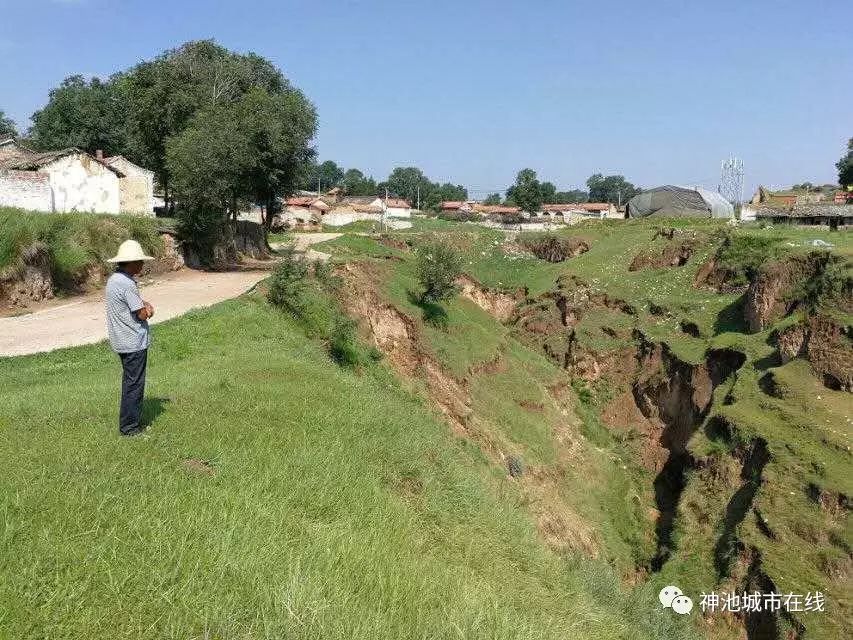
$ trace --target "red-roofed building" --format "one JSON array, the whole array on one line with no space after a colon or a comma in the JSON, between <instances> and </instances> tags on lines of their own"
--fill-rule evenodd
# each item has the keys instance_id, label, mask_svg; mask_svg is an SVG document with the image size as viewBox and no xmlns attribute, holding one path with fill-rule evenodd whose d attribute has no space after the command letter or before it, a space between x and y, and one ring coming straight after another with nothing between
<instances>
[{"instance_id":1,"label":"red-roofed building","mask_svg":"<svg viewBox=\"0 0 853 640\"><path fill-rule=\"evenodd\" d=\"M620 218L622 217L618 212L615 205L611 203L554 203L554 204L542 204L542 212L549 215L561 214L565 217L574 215L579 217L598 218Z\"/></svg>"}]
</instances>

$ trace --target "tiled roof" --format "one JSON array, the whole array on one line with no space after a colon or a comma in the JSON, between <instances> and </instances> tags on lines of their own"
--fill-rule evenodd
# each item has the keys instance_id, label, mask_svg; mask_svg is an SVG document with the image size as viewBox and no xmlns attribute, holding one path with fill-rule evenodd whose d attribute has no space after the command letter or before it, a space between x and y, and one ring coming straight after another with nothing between
<instances>
[{"instance_id":1,"label":"tiled roof","mask_svg":"<svg viewBox=\"0 0 853 640\"><path fill-rule=\"evenodd\" d=\"M408 209L412 207L409 202L403 199L393 198L389 198L385 200L385 202L387 207L398 208L403 208Z\"/></svg>"},{"instance_id":2,"label":"tiled roof","mask_svg":"<svg viewBox=\"0 0 853 640\"><path fill-rule=\"evenodd\" d=\"M104 162L99 160L82 150L75 148L69 148L61 150L37 153L35 152L30 152L17 155L7 156L0 156L0 169L32 170L37 170L55 161L71 155L78 155L86 156L95 162L100 164L120 177L124 177L125 174L118 169Z\"/></svg>"}]
</instances>

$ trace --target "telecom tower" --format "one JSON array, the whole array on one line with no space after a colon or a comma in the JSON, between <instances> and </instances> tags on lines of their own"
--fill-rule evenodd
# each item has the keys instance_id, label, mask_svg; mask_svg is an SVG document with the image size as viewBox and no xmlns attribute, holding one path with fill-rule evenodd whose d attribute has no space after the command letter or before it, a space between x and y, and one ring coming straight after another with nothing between
<instances>
[{"instance_id":1,"label":"telecom tower","mask_svg":"<svg viewBox=\"0 0 853 640\"><path fill-rule=\"evenodd\" d=\"M720 184L718 190L721 195L734 205L741 204L743 200L744 172L744 166L743 161L733 156L721 162L721 175Z\"/></svg>"}]
</instances>

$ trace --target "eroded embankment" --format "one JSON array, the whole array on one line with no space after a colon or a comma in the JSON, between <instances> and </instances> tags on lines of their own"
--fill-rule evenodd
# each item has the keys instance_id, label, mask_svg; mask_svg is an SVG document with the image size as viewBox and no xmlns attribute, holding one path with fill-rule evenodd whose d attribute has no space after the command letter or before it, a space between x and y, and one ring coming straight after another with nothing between
<instances>
[{"instance_id":1,"label":"eroded embankment","mask_svg":"<svg viewBox=\"0 0 853 640\"><path fill-rule=\"evenodd\" d=\"M490 360L472 365L463 379L456 377L442 365L430 348L419 322L388 301L382 292L381 283L385 276L381 267L369 262L345 264L336 271L346 284L341 289L345 311L359 322L362 333L378 348L401 379L409 383L439 410L455 434L475 443L491 462L505 469L507 479L515 483L522 494L521 503L529 511L541 537L550 547L558 551L573 550L591 557L598 556L600 544L593 525L581 518L563 495L565 467L573 462L578 442L568 422L551 425L556 461L551 464L527 464L517 453L523 446L508 439L507 435L474 411L473 385L475 380L488 381L490 376L499 375L510 366L504 347ZM500 320L511 316L516 304L515 296L483 288L471 278L464 277L459 281L464 296ZM570 398L564 391L567 384L543 388L544 399L553 406L555 415L570 415ZM527 403L524 407L529 411L544 412L544 405Z\"/></svg>"},{"instance_id":2,"label":"eroded embankment","mask_svg":"<svg viewBox=\"0 0 853 640\"><path fill-rule=\"evenodd\" d=\"M637 357L638 375L631 388L633 398L641 414L654 426L659 434L657 443L667 456L654 481L654 492L658 516L656 526L656 552L648 567L653 571L659 571L673 552L672 534L688 472L697 467L697 462L688 449L690 439L705 420L712 403L715 389L741 367L746 359L744 354L731 349L712 349L707 352L703 363L689 363L676 356L667 345L651 341L637 331L638 349Z\"/></svg>"}]
</instances>

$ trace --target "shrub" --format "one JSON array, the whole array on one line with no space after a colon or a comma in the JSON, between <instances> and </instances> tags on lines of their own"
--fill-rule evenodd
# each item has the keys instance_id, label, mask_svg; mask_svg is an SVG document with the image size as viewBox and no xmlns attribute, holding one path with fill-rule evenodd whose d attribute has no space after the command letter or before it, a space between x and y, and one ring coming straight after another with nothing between
<instances>
[{"instance_id":1,"label":"shrub","mask_svg":"<svg viewBox=\"0 0 853 640\"><path fill-rule=\"evenodd\" d=\"M291 246L280 251L281 260L272 273L267 298L274 305L298 315L303 307L302 295L308 270L305 263Z\"/></svg>"},{"instance_id":2,"label":"shrub","mask_svg":"<svg viewBox=\"0 0 853 640\"><path fill-rule=\"evenodd\" d=\"M214 209L207 209L184 207L180 207L177 214L176 229L179 238L184 246L194 250L202 264L210 266L214 263L214 254L216 245L225 232L226 222L221 212Z\"/></svg>"},{"instance_id":3,"label":"shrub","mask_svg":"<svg viewBox=\"0 0 853 640\"><path fill-rule=\"evenodd\" d=\"M443 220L462 222L468 222L481 219L482 216L478 213L471 211L444 211L439 213L436 217Z\"/></svg>"},{"instance_id":4,"label":"shrub","mask_svg":"<svg viewBox=\"0 0 853 640\"><path fill-rule=\"evenodd\" d=\"M503 214L499 216L499 221L504 224L520 224L524 222L524 217L519 213L514 213L512 214Z\"/></svg>"},{"instance_id":5,"label":"shrub","mask_svg":"<svg viewBox=\"0 0 853 640\"><path fill-rule=\"evenodd\" d=\"M337 315L329 337L329 352L334 361L342 366L353 367L365 364L368 357L364 352L357 338L355 322L344 315Z\"/></svg>"},{"instance_id":6,"label":"shrub","mask_svg":"<svg viewBox=\"0 0 853 640\"><path fill-rule=\"evenodd\" d=\"M328 289L334 290L340 288L342 281L340 277L334 275L332 265L328 262L319 259L314 261L313 269L314 275L318 282Z\"/></svg>"},{"instance_id":7,"label":"shrub","mask_svg":"<svg viewBox=\"0 0 853 640\"><path fill-rule=\"evenodd\" d=\"M424 245L419 248L417 253L416 274L422 289L419 300L423 303L437 303L449 300L456 292L455 281L461 272L461 259L454 249L443 242L435 241Z\"/></svg>"}]
</instances>

